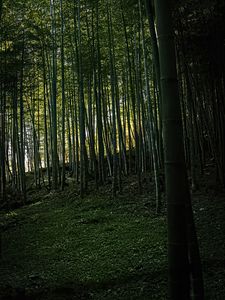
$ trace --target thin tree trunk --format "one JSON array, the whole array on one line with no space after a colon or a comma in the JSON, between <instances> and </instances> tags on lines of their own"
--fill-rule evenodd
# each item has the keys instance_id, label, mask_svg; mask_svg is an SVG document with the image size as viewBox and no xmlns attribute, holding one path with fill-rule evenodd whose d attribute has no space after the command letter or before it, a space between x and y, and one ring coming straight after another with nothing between
<instances>
[{"instance_id":1,"label":"thin tree trunk","mask_svg":"<svg viewBox=\"0 0 225 300\"><path fill-rule=\"evenodd\" d=\"M62 91L62 165L61 184L61 188L63 191L65 184L65 77L64 58L64 21L63 4L63 0L60 0L60 4L61 24L61 73L62 81L61 85Z\"/></svg>"},{"instance_id":2,"label":"thin tree trunk","mask_svg":"<svg viewBox=\"0 0 225 300\"><path fill-rule=\"evenodd\" d=\"M57 90L57 73L56 75L57 70L56 49L56 35L55 14L55 0L51 0L51 8L52 30L52 99L51 103L52 113L52 143L53 149L52 166L53 186L54 190L58 188L58 162L57 141Z\"/></svg>"}]
</instances>

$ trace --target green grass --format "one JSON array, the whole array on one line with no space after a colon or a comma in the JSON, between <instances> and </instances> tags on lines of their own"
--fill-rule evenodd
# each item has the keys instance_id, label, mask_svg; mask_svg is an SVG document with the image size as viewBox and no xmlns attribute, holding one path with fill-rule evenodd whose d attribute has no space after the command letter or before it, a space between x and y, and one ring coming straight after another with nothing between
<instances>
[{"instance_id":1,"label":"green grass","mask_svg":"<svg viewBox=\"0 0 225 300\"><path fill-rule=\"evenodd\" d=\"M156 216L154 212L154 197L149 191L146 182L146 191L142 196L138 195L135 184L127 182L123 194L114 199L109 198L110 191L106 187L91 193L83 199L79 199L76 189L71 185L63 192L57 192L44 195L42 190L39 196L37 191L34 203L7 213L1 213L1 223L5 229L2 235L2 249L3 255L0 267L0 299L39 299L43 300L78 299L112 300L149 299L163 300L167 299L167 260L166 237L166 219L164 215ZM225 291L224 284L225 272L224 257L225 249L224 194L216 195L209 193L197 192L194 196L194 207L200 244L204 275L206 295L206 300L225 300Z\"/></svg>"},{"instance_id":2,"label":"green grass","mask_svg":"<svg viewBox=\"0 0 225 300\"><path fill-rule=\"evenodd\" d=\"M67 197L66 192L53 195L32 205L19 209L4 216L4 222L9 223L9 227L3 235L3 258L1 268L1 284L4 290L7 285L13 290L20 288L24 289L27 296L32 295L38 299L86 299L166 299L166 233L164 217L157 217L146 208L147 199L134 197L131 201L125 197L113 200L101 193L87 197L82 200L76 197Z\"/></svg>"}]
</instances>

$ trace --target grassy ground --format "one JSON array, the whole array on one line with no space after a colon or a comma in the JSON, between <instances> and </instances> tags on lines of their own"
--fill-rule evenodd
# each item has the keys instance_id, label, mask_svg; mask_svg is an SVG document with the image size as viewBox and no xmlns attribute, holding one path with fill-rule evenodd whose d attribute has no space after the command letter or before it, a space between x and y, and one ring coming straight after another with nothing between
<instances>
[{"instance_id":1,"label":"grassy ground","mask_svg":"<svg viewBox=\"0 0 225 300\"><path fill-rule=\"evenodd\" d=\"M75 188L71 188L72 184L63 192L36 195L39 201L19 209L1 214L1 222L5 229L2 235L2 257L0 269L0 299L41 299L45 300L74 299L113 299L167 299L166 217L162 215L157 217L154 212L154 198L149 192L151 184L146 183L146 192L141 196L137 194L137 188L135 180L129 180L126 184L123 194L116 199L110 199L107 187L96 193L91 193L82 200L77 196ZM224 201L221 194L215 197L209 193L205 194L197 193L194 198L196 219L197 220L206 286L207 299L225 299L224 283L225 279L224 248L225 243L224 222L222 224Z\"/></svg>"}]
</instances>

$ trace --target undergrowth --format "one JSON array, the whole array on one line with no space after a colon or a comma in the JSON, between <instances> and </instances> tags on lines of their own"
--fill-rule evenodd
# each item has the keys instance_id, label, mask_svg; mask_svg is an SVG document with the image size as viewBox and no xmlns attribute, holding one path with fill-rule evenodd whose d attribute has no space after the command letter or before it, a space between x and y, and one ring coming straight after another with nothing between
<instances>
[{"instance_id":1,"label":"undergrowth","mask_svg":"<svg viewBox=\"0 0 225 300\"><path fill-rule=\"evenodd\" d=\"M154 196L148 192L147 183L145 193L138 195L135 183L131 180L126 185L123 193L113 200L109 195L105 187L96 192L92 192L83 199L79 198L72 184L63 192L56 192L36 197L36 202L15 210L1 213L2 235L2 255L0 271L0 299L41 299L45 300L70 299L112 299L167 299L167 260L166 237L166 218L164 213L157 217L154 211ZM221 221L223 211L216 215L217 207L222 208L222 199L218 197L210 202L206 196L199 192L194 195L194 206L200 240L206 291L206 299L225 299L224 282L224 225Z\"/></svg>"}]
</instances>

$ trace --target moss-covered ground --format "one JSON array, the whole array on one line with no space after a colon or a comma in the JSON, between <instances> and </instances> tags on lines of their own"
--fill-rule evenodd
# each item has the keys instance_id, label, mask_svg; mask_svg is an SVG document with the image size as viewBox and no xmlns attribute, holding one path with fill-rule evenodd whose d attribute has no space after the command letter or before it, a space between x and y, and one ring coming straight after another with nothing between
<instances>
[{"instance_id":1,"label":"moss-covered ground","mask_svg":"<svg viewBox=\"0 0 225 300\"><path fill-rule=\"evenodd\" d=\"M71 182L64 192L56 192L47 194L42 192L29 196L37 199L33 203L18 209L1 213L2 235L2 256L0 270L0 299L41 299L45 300L74 299L109 299L114 300L121 299L167 299L167 260L166 237L166 218L164 213L157 217L154 211L154 196L149 192L152 185L146 182L145 192L140 196L137 192L136 182L132 178L125 183L124 192L115 199L110 198L109 186L91 193L81 200L77 194L75 185ZM225 258L224 203L223 194L216 195L207 191L194 194L194 206L200 241L206 291L206 299L225 299Z\"/></svg>"}]
</instances>

